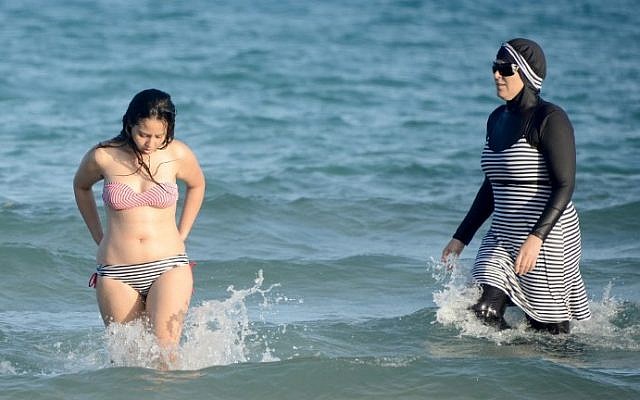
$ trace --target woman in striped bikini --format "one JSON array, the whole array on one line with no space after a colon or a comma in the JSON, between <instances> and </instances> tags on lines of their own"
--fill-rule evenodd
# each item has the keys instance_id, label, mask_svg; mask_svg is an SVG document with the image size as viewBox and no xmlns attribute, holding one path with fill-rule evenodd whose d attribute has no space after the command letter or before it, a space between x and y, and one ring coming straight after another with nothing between
<instances>
[{"instance_id":1,"label":"woman in striped bikini","mask_svg":"<svg viewBox=\"0 0 640 400\"><path fill-rule=\"evenodd\" d=\"M98 244L97 259L98 268L90 283L95 287L99 308L105 324L127 322L143 317L149 324L159 343L169 353L179 343L183 322L191 298L193 281L185 246L185 242L193 225L202 203L205 190L205 180L196 157L186 144L174 139L175 108L169 95L156 89L147 89L135 95L122 119L123 125L119 135L92 148L83 158L74 179L74 189L77 205L94 241ZM103 231L92 189L93 185L101 180L105 180L102 195L106 212L106 230ZM178 191L177 180L184 181L186 188L183 208L178 225L176 219Z\"/></svg>"},{"instance_id":2,"label":"woman in striped bikini","mask_svg":"<svg viewBox=\"0 0 640 400\"><path fill-rule=\"evenodd\" d=\"M526 39L514 39L501 45L493 66L494 79L498 97L507 102L493 111L488 119L486 143L480 160L485 178L469 211L442 253L443 262L459 255L486 219L493 214L491 225L480 246L472 272L473 277L482 289L482 296L472 308L480 319L501 329L507 327L503 317L507 305L515 305L523 310L532 329L555 333L569 333L570 320L585 320L591 316L584 284L579 269L581 246L578 216L571 201L575 180L575 148L573 128L565 112L558 106L540 99L539 93L546 71L546 61L542 49L533 41Z\"/></svg>"}]
</instances>

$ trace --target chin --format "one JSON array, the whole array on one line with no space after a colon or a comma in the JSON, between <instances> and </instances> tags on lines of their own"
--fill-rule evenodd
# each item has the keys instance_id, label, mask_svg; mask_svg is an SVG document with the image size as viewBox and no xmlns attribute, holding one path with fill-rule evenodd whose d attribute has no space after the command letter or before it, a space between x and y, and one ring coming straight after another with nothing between
<instances>
[{"instance_id":1,"label":"chin","mask_svg":"<svg viewBox=\"0 0 640 400\"><path fill-rule=\"evenodd\" d=\"M516 96L510 96L506 93L502 92L503 91L498 90L496 94L499 98L505 101L508 101L514 98Z\"/></svg>"}]
</instances>

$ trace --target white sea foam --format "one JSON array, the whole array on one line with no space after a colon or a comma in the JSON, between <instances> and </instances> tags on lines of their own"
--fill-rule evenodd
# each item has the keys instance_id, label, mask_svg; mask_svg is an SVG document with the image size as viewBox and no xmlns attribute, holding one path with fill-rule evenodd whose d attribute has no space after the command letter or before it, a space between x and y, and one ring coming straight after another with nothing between
<instances>
[{"instance_id":1,"label":"white sea foam","mask_svg":"<svg viewBox=\"0 0 640 400\"><path fill-rule=\"evenodd\" d=\"M10 361L0 361L0 375L16 375L17 373L16 369L15 368L11 363Z\"/></svg>"},{"instance_id":2,"label":"white sea foam","mask_svg":"<svg viewBox=\"0 0 640 400\"><path fill-rule=\"evenodd\" d=\"M527 324L523 313L515 307L509 307L505 315L505 319L512 329L500 331L488 326L483 325L468 308L476 302L480 294L480 288L472 282L469 268L459 261L444 263L431 259L427 266L440 289L433 292L433 298L437 307L435 323L458 328L460 336L486 338L498 344L509 344L550 335L527 331ZM585 345L601 349L634 350L640 349L640 324L622 326L617 322L624 310L624 302L611 296L612 283L605 287L600 299L592 299L590 303L592 318L586 321L571 321L571 337Z\"/></svg>"},{"instance_id":3,"label":"white sea foam","mask_svg":"<svg viewBox=\"0 0 640 400\"><path fill-rule=\"evenodd\" d=\"M261 309L268 309L271 305L268 294L277 284L265 289L261 288L264 281L262 270L260 270L251 288L238 290L231 286L226 290L230 293L229 299L221 300L210 300L190 309L185 322L182 343L177 351L169 368L181 370L193 370L213 366L247 362L270 362L279 360L271 351L266 336L260 336L252 329L246 302L248 297L258 295L262 297ZM129 324L111 324L106 331L106 342L110 363L117 366L132 366L154 368L162 367L167 356L158 345L153 334L149 332L143 321L139 320Z\"/></svg>"}]
</instances>

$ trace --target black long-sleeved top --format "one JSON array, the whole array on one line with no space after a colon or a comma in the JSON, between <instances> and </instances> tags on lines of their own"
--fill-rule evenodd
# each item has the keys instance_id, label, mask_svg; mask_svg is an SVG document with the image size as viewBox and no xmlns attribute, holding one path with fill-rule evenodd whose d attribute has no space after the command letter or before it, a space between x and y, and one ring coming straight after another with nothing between
<instances>
[{"instance_id":1,"label":"black long-sleeved top","mask_svg":"<svg viewBox=\"0 0 640 400\"><path fill-rule=\"evenodd\" d=\"M526 86L518 96L497 108L490 115L487 122L487 138L490 149L497 152L507 149L520 139L523 131L528 143L537 148L543 156L549 173L551 193L543 211L530 233L540 238L544 241L570 201L574 190L576 164L574 130L564 110L558 106L541 99L537 92ZM476 232L492 213L494 208L493 190L490 181L485 177L472 205L453 237L468 245Z\"/></svg>"}]
</instances>

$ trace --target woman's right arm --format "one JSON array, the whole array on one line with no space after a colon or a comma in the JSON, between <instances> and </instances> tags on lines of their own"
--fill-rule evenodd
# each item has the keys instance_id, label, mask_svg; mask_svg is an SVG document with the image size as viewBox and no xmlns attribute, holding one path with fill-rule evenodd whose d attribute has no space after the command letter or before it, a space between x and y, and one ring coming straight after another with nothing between
<instances>
[{"instance_id":1,"label":"woman's right arm","mask_svg":"<svg viewBox=\"0 0 640 400\"><path fill-rule=\"evenodd\" d=\"M493 190L490 182L486 176L469 210L464 219L459 226L450 241L445 247L442 253L442 261L446 261L451 256L457 257L463 250L465 246L469 244L476 232L489 217L493 213L494 205ZM500 105L488 116L486 128L487 135L486 139L489 140L489 134L493 131L497 121L505 110L507 105Z\"/></svg>"},{"instance_id":2,"label":"woman's right arm","mask_svg":"<svg viewBox=\"0 0 640 400\"><path fill-rule=\"evenodd\" d=\"M489 217L493 211L494 205L493 193L490 181L486 177L476 196L472 205L464 219L459 226L448 245L444 249L442 255L442 260L444 261L451 256L457 256L461 253L465 246L469 244L476 232Z\"/></svg>"},{"instance_id":3,"label":"woman's right arm","mask_svg":"<svg viewBox=\"0 0 640 400\"><path fill-rule=\"evenodd\" d=\"M78 208L89 230L92 237L96 244L100 244L103 237L103 231L92 189L92 185L103 178L100 167L96 159L96 150L94 147L84 156L75 175L73 182L74 194Z\"/></svg>"}]
</instances>

